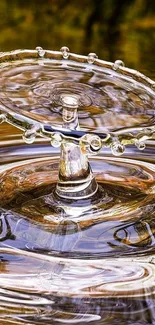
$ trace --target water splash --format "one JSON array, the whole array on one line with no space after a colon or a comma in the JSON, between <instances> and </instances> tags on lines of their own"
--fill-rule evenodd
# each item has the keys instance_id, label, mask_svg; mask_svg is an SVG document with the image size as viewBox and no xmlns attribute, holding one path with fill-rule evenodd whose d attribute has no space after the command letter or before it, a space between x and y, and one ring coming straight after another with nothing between
<instances>
[{"instance_id":1,"label":"water splash","mask_svg":"<svg viewBox=\"0 0 155 325\"><path fill-rule=\"evenodd\" d=\"M33 51L17 51L1 54L0 59L3 64L0 74L1 122L8 122L16 126L24 132L25 146L19 137L10 136L9 140L2 135L1 146L0 187L0 269L0 316L1 324L35 324L84 323L113 325L118 324L155 324L154 304L154 246L155 242L154 207L155 173L153 156L149 153L154 150L153 143L147 142L154 137L154 82L139 73L124 67L123 63L117 60L114 64L99 60L93 52L86 57L77 56L64 47L58 52L44 50L40 47ZM73 148L80 148L83 156L99 153L99 157L90 158L90 166L98 185L94 190L95 195L78 198L63 198L57 193L58 166L61 161L57 151L66 142L68 158ZM62 164L62 176L69 172L63 169L66 165ZM56 148L55 152L50 146L49 142ZM147 143L146 152L141 152ZM111 157L110 148L115 157ZM36 140L35 144L27 145ZM117 157L123 153L124 157Z\"/></svg>"}]
</instances>

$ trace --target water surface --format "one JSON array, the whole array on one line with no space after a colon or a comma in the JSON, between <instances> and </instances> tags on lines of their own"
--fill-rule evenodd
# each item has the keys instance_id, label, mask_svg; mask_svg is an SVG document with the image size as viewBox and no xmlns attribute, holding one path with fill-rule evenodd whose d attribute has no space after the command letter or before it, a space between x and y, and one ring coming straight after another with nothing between
<instances>
[{"instance_id":1,"label":"water surface","mask_svg":"<svg viewBox=\"0 0 155 325\"><path fill-rule=\"evenodd\" d=\"M154 191L155 187L154 148L154 141L149 141L144 152L133 146L129 146L123 157L113 157L109 149L103 149L99 156L90 159L91 166L99 185L95 199L65 202L56 196L55 189L58 173L59 151L52 149L47 141L38 139L31 146L23 143L21 132L3 123L0 127L1 141L0 160L0 259L0 298L1 302L0 313L1 324L63 324L75 324L82 323L115 325L119 324L155 324L154 265L155 204ZM53 123L61 123L62 113L60 105L54 105L55 101L59 103L59 94L66 91L77 92L81 99L79 118L82 128L92 130L97 127L102 130L113 130L117 127L125 128L149 124L154 117L154 99L151 93L134 87L132 83L125 83L116 87L116 80L107 76L101 81L100 75L89 71L84 74L75 71L66 73L62 67L55 68L56 77L50 65L44 65L23 67L17 66L6 67L0 72L1 84L1 105L10 105L15 104L18 111L33 117Z\"/></svg>"}]
</instances>

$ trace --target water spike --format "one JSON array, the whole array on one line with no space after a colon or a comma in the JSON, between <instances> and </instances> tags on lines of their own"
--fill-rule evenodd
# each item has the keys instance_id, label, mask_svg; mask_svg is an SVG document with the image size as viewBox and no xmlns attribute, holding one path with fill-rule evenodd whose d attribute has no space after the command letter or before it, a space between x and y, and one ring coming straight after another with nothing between
<instances>
[{"instance_id":1,"label":"water spike","mask_svg":"<svg viewBox=\"0 0 155 325\"><path fill-rule=\"evenodd\" d=\"M96 192L98 188L96 181L92 172L91 167L88 161L87 152L84 153L81 146L73 141L64 138L58 143L61 144L61 150L59 168L59 180L56 188L56 192L59 197L75 200L80 199L84 199L93 196ZM72 130L77 130L79 127L78 118L78 114L77 110L79 106L79 96L75 94L61 94L62 113L63 123L63 128L68 129L69 133ZM98 146L97 139L95 144L95 139L93 138L94 142L92 144L93 149ZM87 140L88 148L90 148L90 144Z\"/></svg>"},{"instance_id":2,"label":"water spike","mask_svg":"<svg viewBox=\"0 0 155 325\"><path fill-rule=\"evenodd\" d=\"M116 70L117 70L121 67L124 67L125 65L123 61L121 60L116 60L113 65L113 69Z\"/></svg>"},{"instance_id":3,"label":"water spike","mask_svg":"<svg viewBox=\"0 0 155 325\"><path fill-rule=\"evenodd\" d=\"M89 53L87 59L87 60L89 64L93 64L98 57L96 54L97 53Z\"/></svg>"},{"instance_id":4,"label":"water spike","mask_svg":"<svg viewBox=\"0 0 155 325\"><path fill-rule=\"evenodd\" d=\"M64 59L68 59L69 55L69 51L70 51L68 47L64 46L62 47L61 47L60 51L61 51Z\"/></svg>"},{"instance_id":5,"label":"water spike","mask_svg":"<svg viewBox=\"0 0 155 325\"><path fill-rule=\"evenodd\" d=\"M41 47L36 47L36 49L38 53L38 54L40 57L44 57L45 53L45 50Z\"/></svg>"}]
</instances>

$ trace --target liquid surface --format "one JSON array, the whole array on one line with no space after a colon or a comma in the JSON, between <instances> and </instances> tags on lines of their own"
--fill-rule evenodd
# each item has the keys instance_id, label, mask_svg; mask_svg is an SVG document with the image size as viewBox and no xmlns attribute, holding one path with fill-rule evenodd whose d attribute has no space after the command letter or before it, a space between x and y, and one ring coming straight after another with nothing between
<instances>
[{"instance_id":1,"label":"liquid surface","mask_svg":"<svg viewBox=\"0 0 155 325\"><path fill-rule=\"evenodd\" d=\"M21 324L83 324L89 323L95 325L105 324L110 325L123 324L142 325L155 324L155 296L154 287L155 261L154 257L155 243L155 198L154 193L155 189L154 142L150 141L144 152L140 152L137 148L130 146L122 158L112 157L108 149L101 152L99 156L90 159L91 166L99 185L98 191L92 199L72 201L62 200L56 195L55 190L58 174L59 152L52 149L50 145L43 140L37 139L36 143L30 146L23 143L20 132L14 134L14 129L4 124L0 127L1 136L0 163L0 254L1 258L0 267L0 320L2 325ZM79 117L81 127L93 130L107 125L109 131L115 129L116 122L118 127L130 127L152 122L153 112L153 96L145 91L145 97L149 101L147 106L144 97L140 105L141 90L127 90L126 83L122 85L124 93L120 97L121 89L117 93L113 81L109 82L109 76L103 80L108 86L106 95L100 97L101 90L98 83L94 94L90 88L95 86L99 81L96 74L82 73L84 80L74 73L76 80L77 92L85 102L80 106ZM15 103L17 111L45 122L50 117L52 122L61 122L61 110L52 102L56 92L56 102L58 102L61 91L66 92L73 89L69 80L67 86L58 82L56 89L52 86L51 71L48 65L35 68L30 65L29 71L14 67L1 70L1 95L2 107L8 100L8 105ZM133 111L129 110L130 102L129 97L132 93L135 97L132 103ZM85 108L87 99L91 100L88 112ZM115 107L115 100L109 98L115 94L118 100ZM63 79L66 75L61 67L60 72ZM73 74L68 70L68 79L73 78ZM102 110L103 104L103 97L105 101L106 111ZM127 95L126 103L123 102L124 94ZM7 83L7 78L11 78L11 84ZM118 115L114 114L118 104ZM55 72L59 75L59 70L56 66ZM48 70L50 74L43 80ZM35 112L31 112L36 102ZM40 106L44 110L39 114ZM84 90L85 96L81 95Z\"/></svg>"},{"instance_id":2,"label":"liquid surface","mask_svg":"<svg viewBox=\"0 0 155 325\"><path fill-rule=\"evenodd\" d=\"M80 128L84 130L103 132L113 131L121 129L152 126L154 122L154 90L127 76L123 76L118 72L107 68L103 69L96 67L91 64L84 64L66 63L68 61L54 61L43 58L39 60L25 60L25 63L21 61L7 63L0 72L0 87L1 105L28 117L30 117L44 124L50 124L62 127L62 109L61 96L66 95L76 95L79 101L78 114Z\"/></svg>"},{"instance_id":3,"label":"liquid surface","mask_svg":"<svg viewBox=\"0 0 155 325\"><path fill-rule=\"evenodd\" d=\"M154 206L154 164L150 162L150 153L153 149L148 146L145 158L137 151L138 160L134 160L137 154L130 152L130 159L100 156L91 160L91 165L100 186L102 201L90 202L79 202L80 212L77 204L69 204L70 209L66 208L67 204L58 208L53 209L53 198L58 168L58 154L51 151L51 147L43 143L31 146L21 145L1 148L0 182L1 186L1 233L0 242L1 262L0 287L1 313L0 317L2 324L9 324L13 321L17 324L22 324L23 320L28 324L48 324L67 323L118 324L153 324L154 320ZM29 157L33 151L33 159L24 161L24 156ZM95 204L100 209L95 212ZM59 213L59 219L53 217ZM83 217L80 216L83 207ZM48 157L52 153L53 158ZM41 158L41 149L43 153Z\"/></svg>"}]
</instances>

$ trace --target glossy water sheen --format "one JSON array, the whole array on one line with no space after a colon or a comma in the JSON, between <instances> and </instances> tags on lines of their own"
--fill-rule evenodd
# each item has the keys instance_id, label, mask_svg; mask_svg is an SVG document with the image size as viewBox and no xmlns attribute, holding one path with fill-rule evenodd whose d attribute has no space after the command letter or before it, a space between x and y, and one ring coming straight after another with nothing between
<instances>
[{"instance_id":1,"label":"glossy water sheen","mask_svg":"<svg viewBox=\"0 0 155 325\"><path fill-rule=\"evenodd\" d=\"M1 227L0 246L1 258L0 291L1 307L0 317L2 324L11 324L14 318L14 324L20 324L24 321L29 324L82 323L90 322L94 324L153 324L155 319L154 310L154 210L154 165L150 153L154 151L152 147L148 147L144 156L131 148L129 152L130 158L120 158L100 156L91 160L91 164L104 195L101 192L102 201L100 205L100 209L96 214L95 207L95 202L79 202L74 209L75 203L69 204L72 208L66 210L66 205L53 208L53 196L57 175L58 160L56 152L50 160L51 148L43 143L31 147L23 145L3 146L1 150L1 168L0 172L1 190ZM78 205L83 212L83 216L79 216ZM53 217L59 212L59 220ZM4 137L3 145L7 142L7 137ZM31 161L23 159L33 156ZM17 135L15 141L19 141Z\"/></svg>"},{"instance_id":2,"label":"glossy water sheen","mask_svg":"<svg viewBox=\"0 0 155 325\"><path fill-rule=\"evenodd\" d=\"M142 84L127 76L123 76L115 70L108 69L103 69L87 64L77 64L74 62L69 64L64 61L58 60L54 62L47 59L42 60L28 60L23 63L19 61L6 64L0 72L0 88L1 104L18 112L46 124L62 126L62 110L61 95L76 95L79 99L78 118L79 116L80 129L101 132L114 131L120 129L142 126L151 126L154 122L154 91Z\"/></svg>"},{"instance_id":3,"label":"glossy water sheen","mask_svg":"<svg viewBox=\"0 0 155 325\"><path fill-rule=\"evenodd\" d=\"M0 272L0 321L2 325L15 324L75 324L85 324L89 322L94 325L105 324L110 325L123 324L142 325L155 323L155 296L154 287L155 261L154 257L155 237L155 198L154 194L155 190L154 143L150 142L144 152L140 152L134 147L130 146L123 158L112 157L108 150L101 152L99 156L90 159L91 166L100 187L93 198L74 201L60 199L55 193L58 171L59 153L55 151L43 140L37 139L36 143L30 146L24 145L19 134L11 135L14 129L3 124L0 129L1 134L0 165ZM70 84L70 79L76 78L74 90L83 98L79 117L81 126L88 129L101 128L102 123L111 130L115 129L115 125L125 127L152 122L153 112L153 96L146 92L141 103L141 92L134 91L125 84L123 90L114 86L113 79L109 82L109 75L98 85L100 77L93 73L79 74L68 72L68 87L73 88L74 82ZM48 119L60 123L62 118L60 106L53 105L53 100L59 101L55 94L55 90L51 76L55 73L47 66L30 66L25 69L13 66L0 71L0 77L2 82L0 91L4 99L15 102L19 111L44 121ZM58 96L59 94L59 76L66 78L66 74L61 67L55 67ZM68 91L61 83L64 92ZM91 90L97 85L95 92ZM99 101L104 99L105 105ZM89 102L89 110L85 101ZM9 76L11 82L6 82ZM118 111L116 116L113 111Z\"/></svg>"}]
</instances>

